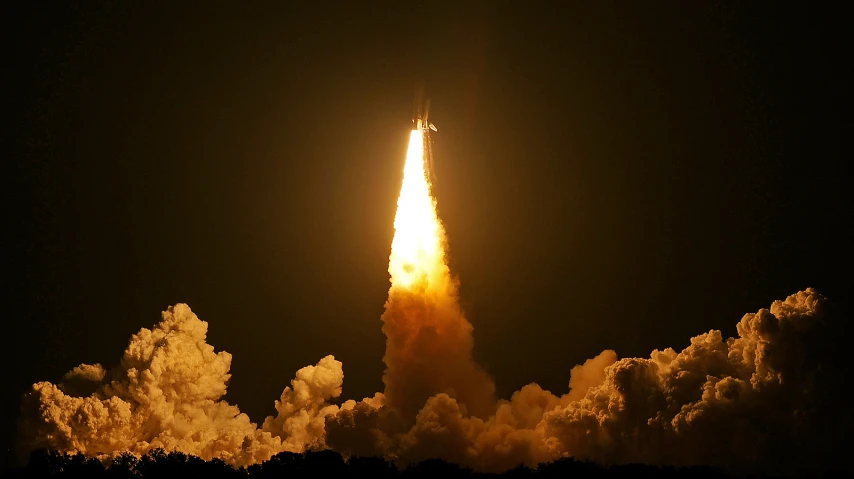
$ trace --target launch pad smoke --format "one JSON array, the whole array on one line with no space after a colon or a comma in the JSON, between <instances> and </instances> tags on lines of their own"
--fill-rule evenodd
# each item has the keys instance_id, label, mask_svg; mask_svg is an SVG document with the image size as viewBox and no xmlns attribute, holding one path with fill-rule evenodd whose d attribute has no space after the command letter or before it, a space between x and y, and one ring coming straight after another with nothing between
<instances>
[{"instance_id":1,"label":"launch pad smoke","mask_svg":"<svg viewBox=\"0 0 854 479\"><path fill-rule=\"evenodd\" d=\"M824 297L809 288L744 318L737 324L739 336L724 340L718 330L695 336L684 350L653 351L649 358L616 358L614 351L606 351L572 370L569 392L560 397L531 384L514 393L510 399L495 402L489 415L473 416L458 396L443 392L430 396L413 417L386 405L383 394L337 406L327 402L342 394L343 364L330 356L300 370L275 404L277 415L268 417L260 428L221 397L225 394L231 355L205 343L208 324L195 316L188 306L180 303L164 312L160 323L133 336L119 364L107 372L101 365L80 365L65 375L60 383L37 382L22 403L21 453L41 447L105 457L126 452L140 454L161 447L244 466L266 460L278 452L330 448L348 455L379 455L405 463L436 457L484 470L501 471L523 462L531 465L567 455L596 461L727 465L765 460L772 453L810 447L798 438L810 430L815 401L811 386L818 368L806 355L804 340L818 323Z\"/></svg>"},{"instance_id":2,"label":"launch pad smoke","mask_svg":"<svg viewBox=\"0 0 854 479\"><path fill-rule=\"evenodd\" d=\"M822 410L821 383L828 381L821 351L814 345L825 298L809 288L740 319L737 337L725 339L716 329L692 338L687 348L654 350L648 358L622 358L610 349L572 369L567 392L554 394L530 383L507 399L496 399L493 380L474 362L472 327L459 307L457 282L445 262L445 237L423 164L430 131L416 128L412 133L399 200L389 266L391 285L382 322L386 338L384 392L359 401L347 400L339 406L329 402L342 394L343 364L330 355L299 371L275 403L275 412L259 425L224 400L232 356L206 343L207 325L183 303L166 309L159 324L134 334L118 365L108 370L99 365L78 365L57 384L39 381L23 396L20 429L20 455L41 447L105 458L128 452L139 455L160 447L243 466L264 461L279 452L330 448L347 456L382 456L403 465L430 458L440 458L484 471L503 471L522 463L531 465L567 456L607 463L627 462L791 467L806 455L821 457L823 441L833 438L820 429Z\"/></svg>"}]
</instances>

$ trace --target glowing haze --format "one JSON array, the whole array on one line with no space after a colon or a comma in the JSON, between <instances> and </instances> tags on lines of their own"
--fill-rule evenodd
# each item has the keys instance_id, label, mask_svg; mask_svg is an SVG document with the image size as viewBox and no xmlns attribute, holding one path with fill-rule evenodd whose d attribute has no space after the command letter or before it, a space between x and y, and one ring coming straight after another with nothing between
<instances>
[{"instance_id":1,"label":"glowing haze","mask_svg":"<svg viewBox=\"0 0 854 479\"><path fill-rule=\"evenodd\" d=\"M851 424L851 415L828 405L838 383L828 351L822 347L824 297L810 287L743 318L737 324L738 337L725 339L717 329L695 336L682 351L670 348L653 351L648 358L620 358L609 349L571 370L567 391L553 393L531 383L513 394L510 399L495 399L493 380L474 362L472 327L459 307L457 283L446 263L446 239L425 168L425 136L417 129L410 136L389 261L390 289L381 322L386 338L384 392L365 399L331 403L343 393L343 364L330 356L299 370L274 405L276 411L259 425L222 399L230 376L231 355L206 343L207 326L184 303L168 307L159 323L134 335L118 364L109 370L98 364L76 366L56 384L45 381L34 384L23 396L19 431L21 459L39 447L109 459L123 453L144 454L155 448L180 451L207 459L219 458L235 465L255 464L283 451L298 452L330 448L346 455L381 456L402 464L438 457L482 471L504 471L522 463L532 465L566 456L609 463L710 464L731 467L756 467L792 473L808 463L832 466L842 459L830 456L826 445L839 439Z\"/></svg>"}]
</instances>

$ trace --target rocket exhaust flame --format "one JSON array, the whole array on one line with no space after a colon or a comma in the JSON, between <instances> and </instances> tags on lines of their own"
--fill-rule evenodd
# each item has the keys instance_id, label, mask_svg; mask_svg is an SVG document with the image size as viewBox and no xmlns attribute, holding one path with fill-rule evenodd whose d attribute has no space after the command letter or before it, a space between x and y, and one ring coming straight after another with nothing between
<instances>
[{"instance_id":1,"label":"rocket exhaust flame","mask_svg":"<svg viewBox=\"0 0 854 479\"><path fill-rule=\"evenodd\" d=\"M421 288L435 293L437 287L442 287L448 274L448 270L444 260L444 230L438 218L435 201L431 197L425 161L424 134L419 128L411 132L404 170L404 176L394 223L395 231L390 257L389 272L391 276L392 289L399 288L409 289Z\"/></svg>"},{"instance_id":2,"label":"rocket exhaust flame","mask_svg":"<svg viewBox=\"0 0 854 479\"><path fill-rule=\"evenodd\" d=\"M428 398L438 393L449 393L474 412L487 415L493 406L494 386L491 379L472 361L473 342L471 325L463 316L457 300L457 286L445 261L446 238L444 229L438 217L435 200L432 196L426 161L425 130L417 127L411 133L395 220L395 232L390 255L389 269L391 286L383 318L383 331L388 338L385 359L387 367L384 377L386 405L399 410L407 417L412 417Z\"/></svg>"}]
</instances>

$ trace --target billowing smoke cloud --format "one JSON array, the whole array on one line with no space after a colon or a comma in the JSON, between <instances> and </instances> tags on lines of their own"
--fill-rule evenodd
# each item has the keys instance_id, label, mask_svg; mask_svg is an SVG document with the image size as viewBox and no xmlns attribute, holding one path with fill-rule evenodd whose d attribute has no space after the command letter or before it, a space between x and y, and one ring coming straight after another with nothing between
<instances>
[{"instance_id":1,"label":"billowing smoke cloud","mask_svg":"<svg viewBox=\"0 0 854 479\"><path fill-rule=\"evenodd\" d=\"M275 404L278 415L267 417L263 425L263 431L268 432L282 440L284 450L292 452L303 452L308 449L324 447L323 442L326 416L337 413L339 408L326 402L329 398L339 397L342 391L343 375L342 363L327 355L315 366L310 366L300 369L290 387L286 387L280 398Z\"/></svg>"},{"instance_id":2,"label":"billowing smoke cloud","mask_svg":"<svg viewBox=\"0 0 854 479\"><path fill-rule=\"evenodd\" d=\"M457 400L445 393L428 398L410 429L389 436L385 423L388 413L382 409L356 408L327 418L328 445L347 454L382 454L407 463L437 456L481 470L502 471L524 462L531 465L566 455L606 463L639 462L680 465L705 464L742 468L752 466L769 469L795 466L824 439L814 429L820 414L816 383L821 370L821 358L810 351L814 328L819 324L824 298L809 288L756 313L745 315L737 326L739 337L724 340L716 330L692 338L690 345L679 353L671 348L653 351L649 359L625 358L617 361L614 351L606 351L572 370L569 393L559 397L532 384L516 392L509 401L499 401L495 415L478 417L467 413ZM373 448L366 445L367 438L381 438Z\"/></svg>"},{"instance_id":3,"label":"billowing smoke cloud","mask_svg":"<svg viewBox=\"0 0 854 479\"><path fill-rule=\"evenodd\" d=\"M473 360L473 346L472 326L464 317L458 303L456 286L445 269L444 273L428 287L426 278L407 288L391 288L382 319L387 342L384 360L387 367L384 377L386 404L396 409L407 418L413 418L428 398L438 393L446 393L457 399L473 415L487 417L495 410L494 382Z\"/></svg>"},{"instance_id":4,"label":"billowing smoke cloud","mask_svg":"<svg viewBox=\"0 0 854 479\"><path fill-rule=\"evenodd\" d=\"M152 329L143 329L133 336L119 365L108 372L100 365L81 365L69 372L58 386L45 381L35 384L22 400L21 445L23 454L41 447L96 456L107 456L124 452L143 454L154 448L180 451L208 459L217 458L240 465L263 461L283 450L300 452L309 447L323 447L324 416L337 412L338 407L325 404L326 400L340 395L343 377L342 364L329 355L316 366L302 369L276 405L278 416L267 418L261 430L235 407L222 400L230 374L231 354L215 351L206 341L207 323L198 319L187 305L179 304L162 313L162 321Z\"/></svg>"},{"instance_id":5,"label":"billowing smoke cloud","mask_svg":"<svg viewBox=\"0 0 854 479\"><path fill-rule=\"evenodd\" d=\"M405 408L392 407L384 394L335 406L327 401L342 395L343 365L330 356L300 371L275 404L277 415L268 417L260 428L220 397L225 393L231 356L205 343L207 326L182 303L166 310L159 324L134 335L119 365L109 371L98 365L81 365L66 374L58 385L40 381L23 397L21 431L22 453L41 447L105 457L124 452L142 454L157 446L242 465L264 461L277 452L331 448L347 455L380 455L405 464L436 457L486 471L502 471L523 463L531 465L565 456L610 463L710 464L730 467L792 468L806 458L820 457L829 439L820 419L836 412L823 410L822 381L828 382L826 359L817 348L824 298L811 288L740 319L737 337L725 339L715 330L692 338L689 346L678 352L671 348L653 351L649 358L622 358L608 350L572 370L567 393L559 396L530 383L508 399L495 401L487 414L473 413L465 401L473 397L452 388L428 395L411 416ZM419 394L448 385L428 375L419 386L417 375L406 382L419 387ZM417 334L434 335L424 343L438 342L442 329ZM463 362L470 361L467 339L463 343ZM492 385L488 382L483 398L491 397Z\"/></svg>"}]
</instances>

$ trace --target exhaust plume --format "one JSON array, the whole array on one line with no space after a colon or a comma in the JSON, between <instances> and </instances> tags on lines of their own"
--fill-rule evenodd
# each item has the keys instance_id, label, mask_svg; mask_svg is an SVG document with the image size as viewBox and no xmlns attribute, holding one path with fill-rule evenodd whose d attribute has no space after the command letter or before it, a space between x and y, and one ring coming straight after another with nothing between
<instances>
[{"instance_id":1,"label":"exhaust plume","mask_svg":"<svg viewBox=\"0 0 854 479\"><path fill-rule=\"evenodd\" d=\"M446 239L444 229L438 217L425 166L425 136L421 129L414 129L411 134L404 170L404 176L394 223L395 233L390 254L389 269L391 285L382 320L387 342L384 360L387 368L384 375L386 405L399 411L407 418L413 417L429 397L438 393L446 393L456 398L473 414L488 415L494 407L494 383L472 360L473 347L472 326L463 315L458 302L458 287L445 261Z\"/></svg>"},{"instance_id":2,"label":"exhaust plume","mask_svg":"<svg viewBox=\"0 0 854 479\"><path fill-rule=\"evenodd\" d=\"M108 459L122 453L144 454L157 447L192 454L207 460L217 458L237 466L259 463L282 451L298 452L330 448L346 456L381 456L403 465L431 458L445 459L480 471L502 472L523 463L531 466L566 456L609 464L633 462L676 465L709 465L797 474L806 463L838 468L842 461L828 453L851 425L851 413L838 402L839 364L823 346L825 298L811 287L740 319L736 337L725 339L717 329L695 336L681 352L671 348L653 351L648 358L621 358L609 349L571 370L567 390L555 394L531 383L505 399L495 400L493 380L474 362L472 328L458 304L458 285L446 263L446 239L424 166L424 132L418 129L411 134L395 221L395 233L389 261L390 288L382 320L386 338L384 392L359 401L347 400L339 406L329 403L342 395L343 365L330 355L299 371L274 404L277 415L266 418L260 427L224 400L232 356L206 343L207 326L183 303L168 308L157 325L134 334L119 364L110 370L85 363L68 372L58 384L38 382L23 396L19 432L21 457L40 447Z\"/></svg>"}]
</instances>

